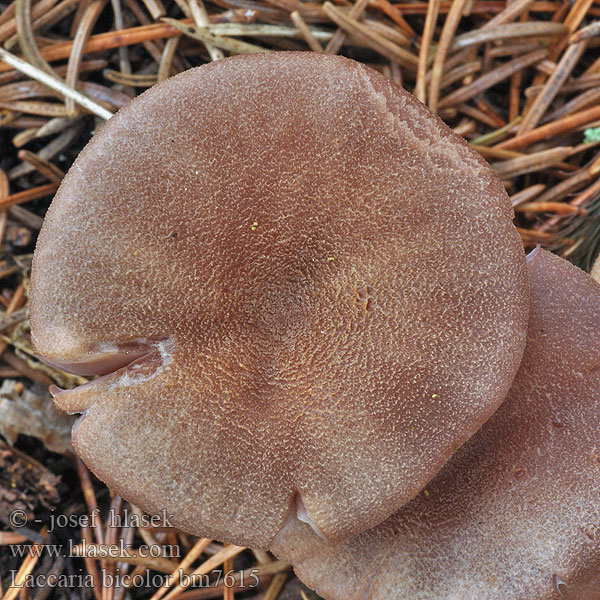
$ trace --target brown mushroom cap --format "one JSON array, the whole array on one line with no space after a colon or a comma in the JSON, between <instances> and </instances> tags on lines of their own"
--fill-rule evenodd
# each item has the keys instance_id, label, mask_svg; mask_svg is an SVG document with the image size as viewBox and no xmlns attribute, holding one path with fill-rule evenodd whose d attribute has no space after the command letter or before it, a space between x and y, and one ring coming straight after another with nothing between
<instances>
[{"instance_id":1,"label":"brown mushroom cap","mask_svg":"<svg viewBox=\"0 0 600 600\"><path fill-rule=\"evenodd\" d=\"M74 431L74 446L90 468L120 494L151 512L166 509L182 529L239 544L266 547L281 528L289 510L303 514L326 538L337 540L379 523L418 492L454 451L493 413L508 391L524 349L529 304L525 262L505 190L484 161L415 99L378 73L348 59L308 53L275 53L232 58L188 71L144 93L107 123L79 156L62 185L49 212L36 251L32 277L31 324L36 352L49 362L78 372L103 373L122 366L119 372L55 398L63 410L87 412Z\"/></svg>"},{"instance_id":2,"label":"brown mushroom cap","mask_svg":"<svg viewBox=\"0 0 600 600\"><path fill-rule=\"evenodd\" d=\"M461 448L419 496L381 525L336 546L324 543L302 522L289 523L277 538L272 550L293 563L299 576L327 599L494 600L599 600L600 594L600 285L568 262L545 251L538 251L530 258L531 304L530 330L523 362L507 400L475 436Z\"/></svg>"}]
</instances>

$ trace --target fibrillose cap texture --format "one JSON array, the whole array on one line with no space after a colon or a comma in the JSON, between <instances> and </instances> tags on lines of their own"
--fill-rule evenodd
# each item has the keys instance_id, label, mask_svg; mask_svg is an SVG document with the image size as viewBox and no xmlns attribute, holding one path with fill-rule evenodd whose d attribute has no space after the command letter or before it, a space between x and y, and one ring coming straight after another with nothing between
<instances>
[{"instance_id":1,"label":"fibrillose cap texture","mask_svg":"<svg viewBox=\"0 0 600 600\"><path fill-rule=\"evenodd\" d=\"M600 594L600 284L562 258L539 249L530 258L531 310L528 342L520 369L506 400L488 422L456 453L420 495L381 525L337 545L326 544L302 522L289 523L271 547L277 555L293 563L298 576L327 600L463 600L599 600Z\"/></svg>"},{"instance_id":2,"label":"fibrillose cap texture","mask_svg":"<svg viewBox=\"0 0 600 600\"><path fill-rule=\"evenodd\" d=\"M505 190L484 161L414 98L376 72L348 59L308 53L272 53L228 59L187 71L142 94L103 126L74 163L50 208L34 257L30 322L36 351L49 362L77 372L116 372L82 388L58 394L55 401L66 411L85 411L74 432L74 447L93 472L126 498L152 512L166 509L180 528L207 537L266 548L289 516L298 513L328 540L338 540L377 524L414 496L454 452L492 414L507 393L524 350L528 310L528 289L524 257Z\"/></svg>"}]
</instances>

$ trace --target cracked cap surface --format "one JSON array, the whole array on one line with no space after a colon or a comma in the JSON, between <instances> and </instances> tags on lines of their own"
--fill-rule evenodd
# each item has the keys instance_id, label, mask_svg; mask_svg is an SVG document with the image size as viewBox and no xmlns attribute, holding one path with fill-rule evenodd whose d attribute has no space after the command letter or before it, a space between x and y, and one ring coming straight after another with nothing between
<instances>
[{"instance_id":1,"label":"cracked cap surface","mask_svg":"<svg viewBox=\"0 0 600 600\"><path fill-rule=\"evenodd\" d=\"M101 128L70 169L50 209L34 257L31 302L32 336L37 353L47 360L72 370L106 373L109 364L123 369L83 388L59 394L55 402L66 410L86 411L74 434L74 447L90 468L120 494L152 513L165 508L183 530L238 544L267 547L296 504L321 534L334 541L376 525L419 492L456 449L493 413L508 391L524 349L528 312L528 292L525 259L504 188L484 161L413 97L374 71L347 59L307 53L271 53L227 59L186 72L146 91Z\"/></svg>"}]
</instances>

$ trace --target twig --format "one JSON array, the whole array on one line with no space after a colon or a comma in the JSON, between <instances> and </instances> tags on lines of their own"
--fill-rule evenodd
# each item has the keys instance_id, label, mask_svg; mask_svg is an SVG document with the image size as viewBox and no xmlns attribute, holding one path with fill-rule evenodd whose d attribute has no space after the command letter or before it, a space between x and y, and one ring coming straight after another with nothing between
<instances>
[{"instance_id":1,"label":"twig","mask_svg":"<svg viewBox=\"0 0 600 600\"><path fill-rule=\"evenodd\" d=\"M54 77L54 72L48 63L43 59L38 48L33 32L30 13L31 9L31 0L15 0L15 14L18 39L23 53L29 62L40 70Z\"/></svg>"},{"instance_id":2,"label":"twig","mask_svg":"<svg viewBox=\"0 0 600 600\"><path fill-rule=\"evenodd\" d=\"M305 40L308 46L312 51L317 52L324 52L323 48L302 17L299 11L293 11L290 15L292 20Z\"/></svg>"},{"instance_id":3,"label":"twig","mask_svg":"<svg viewBox=\"0 0 600 600\"><path fill-rule=\"evenodd\" d=\"M395 61L409 70L415 71L418 60L415 55L387 39L381 36L366 26L350 18L327 1L323 6L324 10L337 25L346 31L356 36L369 46L391 60Z\"/></svg>"},{"instance_id":4,"label":"twig","mask_svg":"<svg viewBox=\"0 0 600 600\"><path fill-rule=\"evenodd\" d=\"M82 61L85 44L90 35L95 24L106 4L107 0L92 0L86 9L82 17L76 32L68 62L67 71L65 81L66 85L72 89L76 89L79 70ZM68 116L75 116L75 98L67 94L66 99L66 107Z\"/></svg>"},{"instance_id":5,"label":"twig","mask_svg":"<svg viewBox=\"0 0 600 600\"><path fill-rule=\"evenodd\" d=\"M340 26L333 35L325 48L325 52L331 54L337 54L341 48L345 39L345 31ZM358 19L363 13L367 5L369 0L357 0L352 5L348 14L348 19ZM333 18L332 20L339 26L339 24ZM325 11L330 17L331 15Z\"/></svg>"},{"instance_id":6,"label":"twig","mask_svg":"<svg viewBox=\"0 0 600 600\"><path fill-rule=\"evenodd\" d=\"M208 16L202 0L188 0L191 15L197 27L205 27L209 25ZM210 56L213 61L224 58L223 52L218 48L209 42L204 40L204 43Z\"/></svg>"},{"instance_id":7,"label":"twig","mask_svg":"<svg viewBox=\"0 0 600 600\"><path fill-rule=\"evenodd\" d=\"M186 25L174 19L164 18L162 20L186 35L204 42L208 42L215 47L239 54L249 54L254 53L267 52L268 49L246 42L228 37L213 34L206 28L199 28L192 25Z\"/></svg>"},{"instance_id":8,"label":"twig","mask_svg":"<svg viewBox=\"0 0 600 600\"><path fill-rule=\"evenodd\" d=\"M173 600L183 592L193 581L195 576L200 576L209 573L215 568L220 565L229 558L232 558L244 550L245 548L232 545L226 547L221 551L206 561L195 570L184 583L188 585L182 585L182 581L165 596L165 600Z\"/></svg>"},{"instance_id":9,"label":"twig","mask_svg":"<svg viewBox=\"0 0 600 600\"><path fill-rule=\"evenodd\" d=\"M0 47L0 59L12 67L30 77L42 83L48 87L71 99L89 111L104 119L109 119L112 115L112 113L76 90L72 89L59 80L3 49Z\"/></svg>"},{"instance_id":10,"label":"twig","mask_svg":"<svg viewBox=\"0 0 600 600\"><path fill-rule=\"evenodd\" d=\"M510 198L512 206L515 207L522 203L530 201L544 191L546 186L543 184L537 184L526 188L512 195Z\"/></svg>"},{"instance_id":11,"label":"twig","mask_svg":"<svg viewBox=\"0 0 600 600\"><path fill-rule=\"evenodd\" d=\"M587 40L585 40L569 46L558 64L556 69L549 79L541 92L537 97L526 113L520 125L517 136L520 136L534 129L541 119L544 114L580 59L587 46Z\"/></svg>"},{"instance_id":12,"label":"twig","mask_svg":"<svg viewBox=\"0 0 600 600\"><path fill-rule=\"evenodd\" d=\"M430 0L428 5L422 40L418 58L417 79L415 90L415 95L421 102L426 103L426 82L425 78L429 56L429 54L439 10L440 0Z\"/></svg>"},{"instance_id":13,"label":"twig","mask_svg":"<svg viewBox=\"0 0 600 600\"><path fill-rule=\"evenodd\" d=\"M429 106L432 111L437 112L439 103L440 89L441 79L447 55L452 43L457 28L467 1L468 0L453 0L451 8L445 21L435 55L432 72L429 95Z\"/></svg>"},{"instance_id":14,"label":"twig","mask_svg":"<svg viewBox=\"0 0 600 600\"><path fill-rule=\"evenodd\" d=\"M553 122L546 124L523 135L500 143L496 147L502 149L521 149L541 140L550 138L571 130L600 118L600 105L595 107L573 114Z\"/></svg>"},{"instance_id":15,"label":"twig","mask_svg":"<svg viewBox=\"0 0 600 600\"><path fill-rule=\"evenodd\" d=\"M175 570L171 572L169 576L164 583L151 598L150 600L160 600L165 595L175 582L178 575L185 573L187 570L202 553L211 542L211 540L207 538L200 538L194 545Z\"/></svg>"},{"instance_id":16,"label":"twig","mask_svg":"<svg viewBox=\"0 0 600 600\"><path fill-rule=\"evenodd\" d=\"M41 548L38 544L34 544L27 555L13 579L13 584L9 587L2 600L15 600L19 593L24 588L24 584L28 576L34 569L42 553L35 551L37 550L41 550Z\"/></svg>"},{"instance_id":17,"label":"twig","mask_svg":"<svg viewBox=\"0 0 600 600\"><path fill-rule=\"evenodd\" d=\"M55 183L51 183L22 191L8 196L0 201L0 209L5 209L12 206L45 197L53 194L58 189L58 185Z\"/></svg>"},{"instance_id":18,"label":"twig","mask_svg":"<svg viewBox=\"0 0 600 600\"><path fill-rule=\"evenodd\" d=\"M572 148L559 147L500 162L493 163L492 166L499 178L506 179L541 170L545 168L556 164L563 160L570 155Z\"/></svg>"},{"instance_id":19,"label":"twig","mask_svg":"<svg viewBox=\"0 0 600 600\"><path fill-rule=\"evenodd\" d=\"M564 34L566 30L565 25L556 23L534 22L514 23L498 25L492 28L484 27L480 29L469 32L456 37L450 50L454 51L478 44L514 38L538 37L549 36L547 37L558 36Z\"/></svg>"},{"instance_id":20,"label":"twig","mask_svg":"<svg viewBox=\"0 0 600 600\"><path fill-rule=\"evenodd\" d=\"M527 67L544 59L548 54L546 50L538 50L523 56L519 57L487 73L474 81L470 84L453 92L440 101L439 106L440 109L448 107L468 100L481 93L494 85Z\"/></svg>"}]
</instances>

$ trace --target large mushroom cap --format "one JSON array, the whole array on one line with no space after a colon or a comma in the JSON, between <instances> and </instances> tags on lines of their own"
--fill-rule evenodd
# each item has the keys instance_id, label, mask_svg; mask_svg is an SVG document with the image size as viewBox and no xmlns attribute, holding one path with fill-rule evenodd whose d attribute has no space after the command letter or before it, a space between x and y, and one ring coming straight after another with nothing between
<instances>
[{"instance_id":1,"label":"large mushroom cap","mask_svg":"<svg viewBox=\"0 0 600 600\"><path fill-rule=\"evenodd\" d=\"M65 411L86 411L74 434L74 446L91 469L119 493L151 512L166 509L182 529L230 542L266 547L280 530L289 510L297 511L328 539L336 540L379 523L418 492L455 450L492 414L507 393L524 349L529 304L525 260L505 192L486 163L414 98L377 73L348 59L308 53L277 53L232 58L183 73L141 95L103 127L77 159L58 192L40 236L33 268L31 311L32 335L37 352L49 362L77 372L102 373L123 369L85 387L59 394L55 400Z\"/></svg>"},{"instance_id":2,"label":"large mushroom cap","mask_svg":"<svg viewBox=\"0 0 600 600\"><path fill-rule=\"evenodd\" d=\"M568 262L545 251L538 251L530 258L531 316L528 343L520 370L506 401L476 435L462 447L419 496L381 525L336 546L324 543L301 522L290 523L279 535L272 549L294 563L298 575L327 599L352 600L600 600L600 285Z\"/></svg>"}]
</instances>

